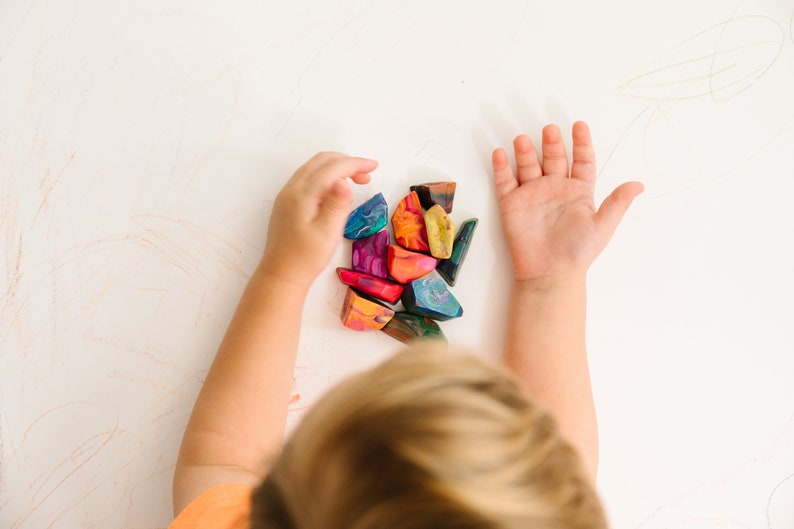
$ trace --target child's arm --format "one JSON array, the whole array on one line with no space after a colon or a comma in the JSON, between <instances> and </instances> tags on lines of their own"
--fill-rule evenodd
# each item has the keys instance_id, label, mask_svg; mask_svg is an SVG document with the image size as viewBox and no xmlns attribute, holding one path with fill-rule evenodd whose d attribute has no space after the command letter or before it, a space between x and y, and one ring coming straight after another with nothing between
<instances>
[{"instance_id":1,"label":"child's arm","mask_svg":"<svg viewBox=\"0 0 794 529\"><path fill-rule=\"evenodd\" d=\"M193 498L211 486L229 482L258 484L267 472L268 459L277 453L284 433L304 300L312 282L329 261L341 238L352 196L347 177L358 183L366 183L377 162L368 159L351 157L338 153L320 153L299 168L277 196L271 216L265 251L261 261L250 279L200 392L184 435L173 482L174 513L179 513Z\"/></svg>"},{"instance_id":2,"label":"child's arm","mask_svg":"<svg viewBox=\"0 0 794 529\"><path fill-rule=\"evenodd\" d=\"M517 173L511 169L505 149L495 149L492 159L496 192L500 208L502 224L514 272L514 282L511 294L504 355L506 364L517 374L531 398L546 408L554 415L563 434L578 450L588 471L595 479L598 463L598 434L585 345L586 277L589 266L605 247L630 204L644 188L638 181L625 183L614 190L597 210L594 203L594 188L596 176L595 156L589 130L584 122L576 122L573 127L573 163L569 173L568 160L559 128L553 125L544 128L542 138L542 164L529 137L523 134L514 140Z\"/></svg>"}]
</instances>

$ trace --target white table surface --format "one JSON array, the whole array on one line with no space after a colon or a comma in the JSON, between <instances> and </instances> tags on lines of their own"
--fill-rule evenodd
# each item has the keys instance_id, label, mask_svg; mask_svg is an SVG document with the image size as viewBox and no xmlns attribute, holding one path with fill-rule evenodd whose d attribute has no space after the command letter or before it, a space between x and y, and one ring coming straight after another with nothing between
<instances>
[{"instance_id":1,"label":"white table surface","mask_svg":"<svg viewBox=\"0 0 794 529\"><path fill-rule=\"evenodd\" d=\"M331 149L378 158L381 164L372 183L355 191L358 203L381 190L394 205L411 184L444 178L459 182L453 219L480 218L474 245L455 291L467 313L442 327L449 338L493 357L500 348L509 274L489 177L489 152L524 131L538 139L543 124L557 122L567 134L575 119L590 122L600 163L599 199L625 179L641 179L647 187L590 273L588 344L601 431L600 489L615 529L788 529L794 526L794 102L794 7L782 1L529 1L479 2L361 1L226 2L158 0L6 1L0 3L0 528L164 528L171 520L170 485L176 454L189 411L246 279L260 256L273 197L294 169L315 151ZM337 319L343 293L332 268L350 262L347 242L311 291L301 341L290 424L333 382L396 351L401 344L380 333L357 334L342 327Z\"/></svg>"}]
</instances>

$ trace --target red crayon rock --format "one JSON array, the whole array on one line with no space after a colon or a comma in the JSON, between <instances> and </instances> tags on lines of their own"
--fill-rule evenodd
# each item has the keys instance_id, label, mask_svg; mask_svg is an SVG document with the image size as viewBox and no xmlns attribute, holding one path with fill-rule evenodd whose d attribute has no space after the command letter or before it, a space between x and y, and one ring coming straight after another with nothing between
<instances>
[{"instance_id":1,"label":"red crayon rock","mask_svg":"<svg viewBox=\"0 0 794 529\"><path fill-rule=\"evenodd\" d=\"M404 290L404 286L368 274L340 267L336 269L339 278L342 282L370 296L393 304L397 302Z\"/></svg>"},{"instance_id":2,"label":"red crayon rock","mask_svg":"<svg viewBox=\"0 0 794 529\"><path fill-rule=\"evenodd\" d=\"M433 271L438 261L436 258L423 254L410 251L403 248L397 245L390 245L388 249L388 265L390 274L398 283L406 284L427 274Z\"/></svg>"}]
</instances>

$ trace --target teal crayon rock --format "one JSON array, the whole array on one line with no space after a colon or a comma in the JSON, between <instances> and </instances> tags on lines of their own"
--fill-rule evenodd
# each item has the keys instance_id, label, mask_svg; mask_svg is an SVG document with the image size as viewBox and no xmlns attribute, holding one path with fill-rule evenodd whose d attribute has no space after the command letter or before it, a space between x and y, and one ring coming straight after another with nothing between
<instances>
[{"instance_id":1,"label":"teal crayon rock","mask_svg":"<svg viewBox=\"0 0 794 529\"><path fill-rule=\"evenodd\" d=\"M436 320L443 321L462 316L463 310L460 304L448 289L444 281L437 278L421 278L413 281L406 286L401 298L404 308L410 312Z\"/></svg>"},{"instance_id":2,"label":"teal crayon rock","mask_svg":"<svg viewBox=\"0 0 794 529\"><path fill-rule=\"evenodd\" d=\"M388 205L382 193L378 193L349 214L344 231L344 237L348 239L360 239L374 234L381 230L387 225L388 219Z\"/></svg>"},{"instance_id":3,"label":"teal crayon rock","mask_svg":"<svg viewBox=\"0 0 794 529\"><path fill-rule=\"evenodd\" d=\"M409 343L419 340L425 340L429 339L440 340L446 342L446 339L442 331L437 322L427 317L418 315L407 311L397 311L392 318L380 331L404 343Z\"/></svg>"},{"instance_id":4,"label":"teal crayon rock","mask_svg":"<svg viewBox=\"0 0 794 529\"><path fill-rule=\"evenodd\" d=\"M439 260L436 270L441 277L451 286L455 285L461 267L467 255L475 229L478 223L478 219L475 218L464 221L459 227L454 241L450 258Z\"/></svg>"}]
</instances>

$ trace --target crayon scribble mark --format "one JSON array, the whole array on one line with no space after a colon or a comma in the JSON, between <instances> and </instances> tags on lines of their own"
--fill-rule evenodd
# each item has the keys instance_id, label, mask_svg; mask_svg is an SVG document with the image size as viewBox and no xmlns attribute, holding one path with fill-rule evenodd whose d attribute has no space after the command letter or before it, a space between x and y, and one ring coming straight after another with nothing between
<instances>
[{"instance_id":1,"label":"crayon scribble mark","mask_svg":"<svg viewBox=\"0 0 794 529\"><path fill-rule=\"evenodd\" d=\"M616 89L616 96L642 101L647 104L628 125L609 153L599 172L599 178L624 145L632 141L639 142L624 148L643 151L647 170L658 179L657 198L711 184L740 169L756 158L794 123L794 113L779 112L774 115L774 121L756 130L746 126L742 116L757 102L738 97L745 96L767 98L768 83L751 91L779 61L787 39L783 22L761 13L736 14L745 4L741 0L727 18L706 28L662 53L649 70L631 78ZM726 136L719 148L710 142L717 129L736 128L739 133Z\"/></svg>"},{"instance_id":2,"label":"crayon scribble mark","mask_svg":"<svg viewBox=\"0 0 794 529\"><path fill-rule=\"evenodd\" d=\"M619 87L617 92L620 96L660 103L682 101L710 95L714 101L725 101L737 96L752 87L774 64L780 56L785 40L784 31L781 25L772 18L761 15L746 15L719 22L675 46L659 58L660 66L632 78Z\"/></svg>"},{"instance_id":3,"label":"crayon scribble mark","mask_svg":"<svg viewBox=\"0 0 794 529\"><path fill-rule=\"evenodd\" d=\"M111 431L99 433L88 438L72 452L69 456L56 466L52 470L33 493L31 497L31 505L22 516L17 519L15 523L11 525L11 529L17 529L24 525L25 521L39 509L58 489L66 483L81 469L103 450L119 433L118 424ZM45 491L44 490L48 483L57 479L56 475L62 468L67 469L70 465L74 465L66 473L64 477ZM94 447L96 439L102 439L98 446ZM44 492L42 497L37 501L37 497ZM35 481L30 485L35 488Z\"/></svg>"},{"instance_id":4,"label":"crayon scribble mark","mask_svg":"<svg viewBox=\"0 0 794 529\"><path fill-rule=\"evenodd\" d=\"M768 529L784 529L784 527L791 527L792 516L791 513L791 506L794 505L794 473L785 478L774 487L767 502L766 513L767 525ZM789 522L781 519L787 517Z\"/></svg>"}]
</instances>

